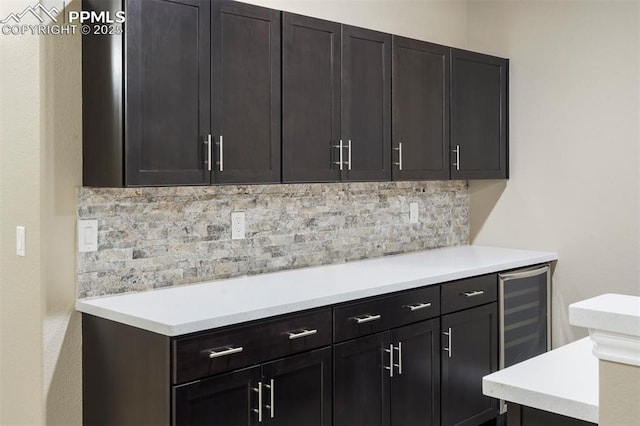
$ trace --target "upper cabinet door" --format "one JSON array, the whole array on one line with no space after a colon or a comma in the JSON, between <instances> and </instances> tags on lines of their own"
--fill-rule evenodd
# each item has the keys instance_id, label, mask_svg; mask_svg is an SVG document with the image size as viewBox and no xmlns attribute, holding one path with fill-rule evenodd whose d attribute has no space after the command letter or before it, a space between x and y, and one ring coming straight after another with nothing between
<instances>
[{"instance_id":1,"label":"upper cabinet door","mask_svg":"<svg viewBox=\"0 0 640 426\"><path fill-rule=\"evenodd\" d=\"M451 140L452 158L451 179L508 179L508 60L472 52L452 49L451 56Z\"/></svg>"},{"instance_id":2,"label":"upper cabinet door","mask_svg":"<svg viewBox=\"0 0 640 426\"><path fill-rule=\"evenodd\" d=\"M283 156L282 173L284 182L327 182L338 181L340 177L339 167L334 163L339 161L340 155L338 148L340 135L340 24L283 12L282 38L283 36L282 69L282 111L283 130L282 138Z\"/></svg>"},{"instance_id":3,"label":"upper cabinet door","mask_svg":"<svg viewBox=\"0 0 640 426\"><path fill-rule=\"evenodd\" d=\"M343 154L342 181L382 181L391 179L391 35L370 30L342 25L342 92L341 113Z\"/></svg>"},{"instance_id":4,"label":"upper cabinet door","mask_svg":"<svg viewBox=\"0 0 640 426\"><path fill-rule=\"evenodd\" d=\"M449 48L447 47L393 35L393 69L392 73L393 85L392 93L393 115L393 137L392 168L394 180L448 180L450 171L449 150Z\"/></svg>"},{"instance_id":5,"label":"upper cabinet door","mask_svg":"<svg viewBox=\"0 0 640 426\"><path fill-rule=\"evenodd\" d=\"M127 4L126 85L125 130L125 186L204 184L210 181L205 165L203 142L208 134L210 126L209 84L210 76L210 3L205 0L151 0L139 1L129 0Z\"/></svg>"},{"instance_id":6,"label":"upper cabinet door","mask_svg":"<svg viewBox=\"0 0 640 426\"><path fill-rule=\"evenodd\" d=\"M280 11L229 1L216 1L212 3L212 151L213 183L267 183L280 182L281 133L280 116L281 101L280 44Z\"/></svg>"}]
</instances>

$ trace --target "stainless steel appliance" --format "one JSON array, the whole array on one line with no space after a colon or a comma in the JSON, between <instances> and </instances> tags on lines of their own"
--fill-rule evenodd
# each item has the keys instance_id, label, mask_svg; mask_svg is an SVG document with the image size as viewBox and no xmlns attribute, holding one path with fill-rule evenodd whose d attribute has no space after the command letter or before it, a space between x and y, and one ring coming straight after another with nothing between
<instances>
[{"instance_id":1,"label":"stainless steel appliance","mask_svg":"<svg viewBox=\"0 0 640 426\"><path fill-rule=\"evenodd\" d=\"M548 264L499 274L499 326L500 354L499 365L501 369L541 354L549 350L551 345L551 330L550 303L551 299L550 276L550 268ZM500 413L506 412L506 404L501 400Z\"/></svg>"}]
</instances>

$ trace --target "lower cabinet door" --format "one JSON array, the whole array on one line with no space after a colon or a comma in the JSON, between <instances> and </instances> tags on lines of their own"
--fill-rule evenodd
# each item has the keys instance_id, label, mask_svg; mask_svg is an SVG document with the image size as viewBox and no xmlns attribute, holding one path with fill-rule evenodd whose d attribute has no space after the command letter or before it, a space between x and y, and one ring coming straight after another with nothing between
<instances>
[{"instance_id":1,"label":"lower cabinet door","mask_svg":"<svg viewBox=\"0 0 640 426\"><path fill-rule=\"evenodd\" d=\"M441 339L442 354L441 369L441 412L443 425L478 425L497 416L498 400L482 395L482 377L498 369L498 341L497 304L494 303L442 316L441 323L442 334Z\"/></svg>"},{"instance_id":2,"label":"lower cabinet door","mask_svg":"<svg viewBox=\"0 0 640 426\"><path fill-rule=\"evenodd\" d=\"M331 426L332 364L331 347L321 349L288 357L272 362L263 365L262 395L263 401L263 422L268 425L307 426Z\"/></svg>"},{"instance_id":3,"label":"lower cabinet door","mask_svg":"<svg viewBox=\"0 0 640 426\"><path fill-rule=\"evenodd\" d=\"M389 405L390 375L388 368L390 364L390 333L387 331L334 345L334 379L333 412L334 426L366 426L389 425L390 421Z\"/></svg>"},{"instance_id":4,"label":"lower cabinet door","mask_svg":"<svg viewBox=\"0 0 640 426\"><path fill-rule=\"evenodd\" d=\"M240 370L196 382L175 387L173 413L175 425L244 426L258 424L258 414L253 410L258 408L258 384L261 379L261 370L259 366Z\"/></svg>"},{"instance_id":5,"label":"lower cabinet door","mask_svg":"<svg viewBox=\"0 0 640 426\"><path fill-rule=\"evenodd\" d=\"M394 362L395 366L394 375L391 381L391 424L395 426L428 425L440 426L440 348L439 343L440 319L436 318L392 330L391 337L395 352Z\"/></svg>"}]
</instances>

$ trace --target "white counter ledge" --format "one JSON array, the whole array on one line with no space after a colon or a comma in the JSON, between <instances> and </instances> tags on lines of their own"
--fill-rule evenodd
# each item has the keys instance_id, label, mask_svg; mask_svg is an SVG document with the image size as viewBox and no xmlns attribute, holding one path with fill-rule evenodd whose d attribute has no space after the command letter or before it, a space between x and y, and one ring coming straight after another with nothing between
<instances>
[{"instance_id":1,"label":"white counter ledge","mask_svg":"<svg viewBox=\"0 0 640 426\"><path fill-rule=\"evenodd\" d=\"M602 360L627 364L640 367L640 297L631 295L605 294L573 304L569 306L569 318L572 325L588 328L594 346L593 351L596 356Z\"/></svg>"},{"instance_id":2,"label":"white counter ledge","mask_svg":"<svg viewBox=\"0 0 640 426\"><path fill-rule=\"evenodd\" d=\"M557 253L474 246L462 246L425 251L346 263L278 272L134 293L78 300L75 307L78 311L169 336L175 336L342 302L490 273L557 260Z\"/></svg>"},{"instance_id":3,"label":"white counter ledge","mask_svg":"<svg viewBox=\"0 0 640 426\"><path fill-rule=\"evenodd\" d=\"M590 338L586 337L577 341L483 377L483 394L526 406L598 424L598 360L592 353L592 344Z\"/></svg>"}]
</instances>

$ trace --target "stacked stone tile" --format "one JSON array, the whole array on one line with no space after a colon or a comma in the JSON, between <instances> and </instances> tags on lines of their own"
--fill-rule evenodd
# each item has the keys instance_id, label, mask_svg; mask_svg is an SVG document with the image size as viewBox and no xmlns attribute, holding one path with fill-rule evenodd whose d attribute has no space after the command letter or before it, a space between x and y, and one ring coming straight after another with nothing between
<instances>
[{"instance_id":1,"label":"stacked stone tile","mask_svg":"<svg viewBox=\"0 0 640 426\"><path fill-rule=\"evenodd\" d=\"M227 278L236 276L350 261L468 243L469 233L468 213L469 197L467 185L461 181L439 182L390 182L186 187L113 189L81 188L78 195L78 219L99 219L99 246L97 252L78 254L79 297L104 295ZM246 211L246 239L231 240L231 211ZM418 224L409 224L409 205L412 201L419 203L420 219Z\"/></svg>"}]
</instances>

